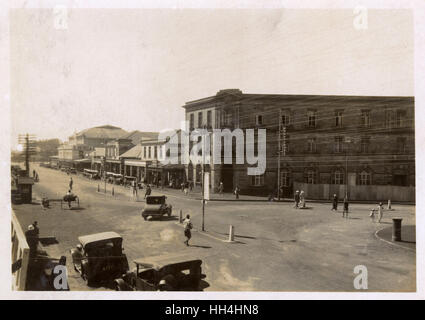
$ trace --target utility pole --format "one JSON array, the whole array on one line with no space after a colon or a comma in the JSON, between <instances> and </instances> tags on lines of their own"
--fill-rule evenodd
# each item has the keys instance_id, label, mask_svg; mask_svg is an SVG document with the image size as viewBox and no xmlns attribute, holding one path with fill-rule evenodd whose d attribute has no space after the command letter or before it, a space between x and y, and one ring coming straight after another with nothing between
<instances>
[{"instance_id":1,"label":"utility pole","mask_svg":"<svg viewBox=\"0 0 425 320\"><path fill-rule=\"evenodd\" d=\"M206 145L205 141L205 137L203 134L202 139L203 142L202 147L202 231L205 231L205 147Z\"/></svg>"},{"instance_id":2,"label":"utility pole","mask_svg":"<svg viewBox=\"0 0 425 320\"><path fill-rule=\"evenodd\" d=\"M25 135L19 135L18 139L18 143L22 146L24 150L25 160L25 166L26 176L29 177L30 175L30 168L29 164L31 155L35 154L36 150L35 143L35 136L33 135L29 135L28 133Z\"/></svg>"},{"instance_id":3,"label":"utility pole","mask_svg":"<svg viewBox=\"0 0 425 320\"><path fill-rule=\"evenodd\" d=\"M278 194L278 200L280 200L281 194L280 195L281 185L281 157L282 153L284 158L286 155L286 127L282 120L282 117L281 110L279 110L279 124L278 145L278 175L277 179L278 183L277 182Z\"/></svg>"},{"instance_id":4,"label":"utility pole","mask_svg":"<svg viewBox=\"0 0 425 320\"><path fill-rule=\"evenodd\" d=\"M280 179L280 171L281 153L281 129L282 125L281 120L281 109L279 109L279 117L278 136L278 154L277 175L277 186L278 200L280 200L280 184L281 186Z\"/></svg>"},{"instance_id":5,"label":"utility pole","mask_svg":"<svg viewBox=\"0 0 425 320\"><path fill-rule=\"evenodd\" d=\"M210 144L210 138L209 140L210 133L208 130L206 125L204 125L203 129L206 129L206 134L204 130L202 136L202 231L205 231L205 203L207 199L208 201L209 199L209 193L210 195L209 189L205 189L209 187L210 179L209 172L208 175L208 179L206 179L205 165L206 159L205 161L206 155L205 156L206 151L207 139L208 136L208 141ZM208 195L206 200L206 195L207 194ZM210 151L210 147L209 150L207 151Z\"/></svg>"}]
</instances>

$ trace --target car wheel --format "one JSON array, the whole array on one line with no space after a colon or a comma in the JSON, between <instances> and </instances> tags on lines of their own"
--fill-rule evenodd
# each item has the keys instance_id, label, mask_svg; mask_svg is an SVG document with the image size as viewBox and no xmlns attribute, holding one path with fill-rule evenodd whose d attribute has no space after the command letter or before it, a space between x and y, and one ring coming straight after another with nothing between
<instances>
[{"instance_id":1,"label":"car wheel","mask_svg":"<svg viewBox=\"0 0 425 320\"><path fill-rule=\"evenodd\" d=\"M93 281L91 280L93 279L89 278L86 274L84 277L85 282L87 286L91 286Z\"/></svg>"},{"instance_id":2,"label":"car wheel","mask_svg":"<svg viewBox=\"0 0 425 320\"><path fill-rule=\"evenodd\" d=\"M115 283L115 291L123 291L121 287L118 283Z\"/></svg>"},{"instance_id":3,"label":"car wheel","mask_svg":"<svg viewBox=\"0 0 425 320\"><path fill-rule=\"evenodd\" d=\"M146 222L147 219L146 215L145 217L144 215L143 217Z\"/></svg>"},{"instance_id":4,"label":"car wheel","mask_svg":"<svg viewBox=\"0 0 425 320\"><path fill-rule=\"evenodd\" d=\"M92 282L91 278L88 277L83 267L81 265L81 275L84 281L87 286L90 286Z\"/></svg>"}]
</instances>

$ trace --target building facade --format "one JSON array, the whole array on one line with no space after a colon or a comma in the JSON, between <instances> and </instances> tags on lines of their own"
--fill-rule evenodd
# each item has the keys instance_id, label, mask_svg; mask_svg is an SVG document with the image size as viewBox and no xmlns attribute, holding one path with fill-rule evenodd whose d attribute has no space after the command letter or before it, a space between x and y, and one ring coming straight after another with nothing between
<instances>
[{"instance_id":1,"label":"building facade","mask_svg":"<svg viewBox=\"0 0 425 320\"><path fill-rule=\"evenodd\" d=\"M246 94L236 89L220 91L214 96L186 103L184 107L191 131L197 128L241 130L252 129L266 129L266 170L261 176L248 176L247 171L248 164L212 164L203 169L211 172L211 186L215 192L221 180L226 190L232 190L238 184L242 193L253 194L269 194L277 191L279 182L284 196L292 196L295 183L315 184L352 186L384 185L389 186L415 186L414 97L354 96ZM201 164L190 164L185 167L188 176L200 182ZM258 152L258 146L254 143L254 152Z\"/></svg>"}]
</instances>

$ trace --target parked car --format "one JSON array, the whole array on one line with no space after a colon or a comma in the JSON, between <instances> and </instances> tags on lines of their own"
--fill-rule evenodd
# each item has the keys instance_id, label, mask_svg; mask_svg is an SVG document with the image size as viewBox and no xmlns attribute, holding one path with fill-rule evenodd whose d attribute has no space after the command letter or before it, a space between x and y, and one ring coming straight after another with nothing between
<instances>
[{"instance_id":1,"label":"parked car","mask_svg":"<svg viewBox=\"0 0 425 320\"><path fill-rule=\"evenodd\" d=\"M83 174L86 177L90 179L100 179L100 176L98 171L89 169L84 169Z\"/></svg>"},{"instance_id":2,"label":"parked car","mask_svg":"<svg viewBox=\"0 0 425 320\"><path fill-rule=\"evenodd\" d=\"M187 254L168 254L166 255L144 258L134 260L135 268L122 275L122 277L114 280L115 289L118 291L193 291L201 291L200 285L202 280L206 276L202 274L202 267L201 269L202 260L193 258Z\"/></svg>"},{"instance_id":3,"label":"parked car","mask_svg":"<svg viewBox=\"0 0 425 320\"><path fill-rule=\"evenodd\" d=\"M79 243L76 248L70 250L71 252L74 269L79 272L88 285L95 281L108 280L112 280L121 275L129 270L127 258L123 251L122 243L123 239L117 232L103 232L100 233L82 236L78 237Z\"/></svg>"},{"instance_id":4,"label":"parked car","mask_svg":"<svg viewBox=\"0 0 425 320\"><path fill-rule=\"evenodd\" d=\"M146 203L143 209L141 214L145 221L150 216L154 218L158 218L157 217L161 218L165 215L171 216L172 212L172 205L168 205L166 202L166 196L147 196L146 199Z\"/></svg>"}]
</instances>

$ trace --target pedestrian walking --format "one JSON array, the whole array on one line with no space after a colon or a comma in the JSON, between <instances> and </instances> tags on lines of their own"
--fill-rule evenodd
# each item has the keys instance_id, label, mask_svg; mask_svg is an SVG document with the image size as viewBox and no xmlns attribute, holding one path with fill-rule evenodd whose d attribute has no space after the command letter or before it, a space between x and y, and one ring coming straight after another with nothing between
<instances>
[{"instance_id":1,"label":"pedestrian walking","mask_svg":"<svg viewBox=\"0 0 425 320\"><path fill-rule=\"evenodd\" d=\"M193 183L191 179L189 182L189 191L191 192L193 189Z\"/></svg>"},{"instance_id":2,"label":"pedestrian walking","mask_svg":"<svg viewBox=\"0 0 425 320\"><path fill-rule=\"evenodd\" d=\"M185 246L189 246L189 241L191 238L191 230L193 227L193 226L190 219L190 215L188 214L183 222L184 226L184 234L187 239L183 242L187 245Z\"/></svg>"},{"instance_id":3,"label":"pedestrian walking","mask_svg":"<svg viewBox=\"0 0 425 320\"><path fill-rule=\"evenodd\" d=\"M343 205L343 213L342 217L348 218L348 212L349 206L348 197L347 194L344 198Z\"/></svg>"},{"instance_id":4,"label":"pedestrian walking","mask_svg":"<svg viewBox=\"0 0 425 320\"><path fill-rule=\"evenodd\" d=\"M218 189L220 195L223 196L224 194L223 195L224 190L224 186L222 181L221 183L220 181Z\"/></svg>"},{"instance_id":5,"label":"pedestrian walking","mask_svg":"<svg viewBox=\"0 0 425 320\"><path fill-rule=\"evenodd\" d=\"M151 194L151 188L149 184L147 184L144 198L147 199L145 198Z\"/></svg>"},{"instance_id":6,"label":"pedestrian walking","mask_svg":"<svg viewBox=\"0 0 425 320\"><path fill-rule=\"evenodd\" d=\"M234 191L235 197L237 199L239 199L239 195L240 191L239 185L237 185Z\"/></svg>"},{"instance_id":7,"label":"pedestrian walking","mask_svg":"<svg viewBox=\"0 0 425 320\"><path fill-rule=\"evenodd\" d=\"M383 217L383 210L384 210L382 202L380 202L378 206L378 221L380 224Z\"/></svg>"},{"instance_id":8,"label":"pedestrian walking","mask_svg":"<svg viewBox=\"0 0 425 320\"><path fill-rule=\"evenodd\" d=\"M184 193L187 197L189 189L189 184L190 183L186 182L184 184Z\"/></svg>"},{"instance_id":9,"label":"pedestrian walking","mask_svg":"<svg viewBox=\"0 0 425 320\"><path fill-rule=\"evenodd\" d=\"M305 197L304 192L305 191L301 190L300 195L300 206L301 208L305 208Z\"/></svg>"},{"instance_id":10,"label":"pedestrian walking","mask_svg":"<svg viewBox=\"0 0 425 320\"><path fill-rule=\"evenodd\" d=\"M136 180L133 180L131 183L133 194L132 192L134 198L135 196L137 199L137 184Z\"/></svg>"},{"instance_id":11,"label":"pedestrian walking","mask_svg":"<svg viewBox=\"0 0 425 320\"><path fill-rule=\"evenodd\" d=\"M69 183L69 189L72 190L73 184L73 180L71 176Z\"/></svg>"},{"instance_id":12,"label":"pedestrian walking","mask_svg":"<svg viewBox=\"0 0 425 320\"><path fill-rule=\"evenodd\" d=\"M338 198L336 194L333 195L332 210L330 211L337 211L338 203Z\"/></svg>"},{"instance_id":13,"label":"pedestrian walking","mask_svg":"<svg viewBox=\"0 0 425 320\"><path fill-rule=\"evenodd\" d=\"M283 200L284 198L284 188L282 185L278 191L279 192L278 197L280 196Z\"/></svg>"},{"instance_id":14,"label":"pedestrian walking","mask_svg":"<svg viewBox=\"0 0 425 320\"><path fill-rule=\"evenodd\" d=\"M294 196L294 208L298 208L299 207L300 197L299 190L296 190L296 192Z\"/></svg>"}]
</instances>

